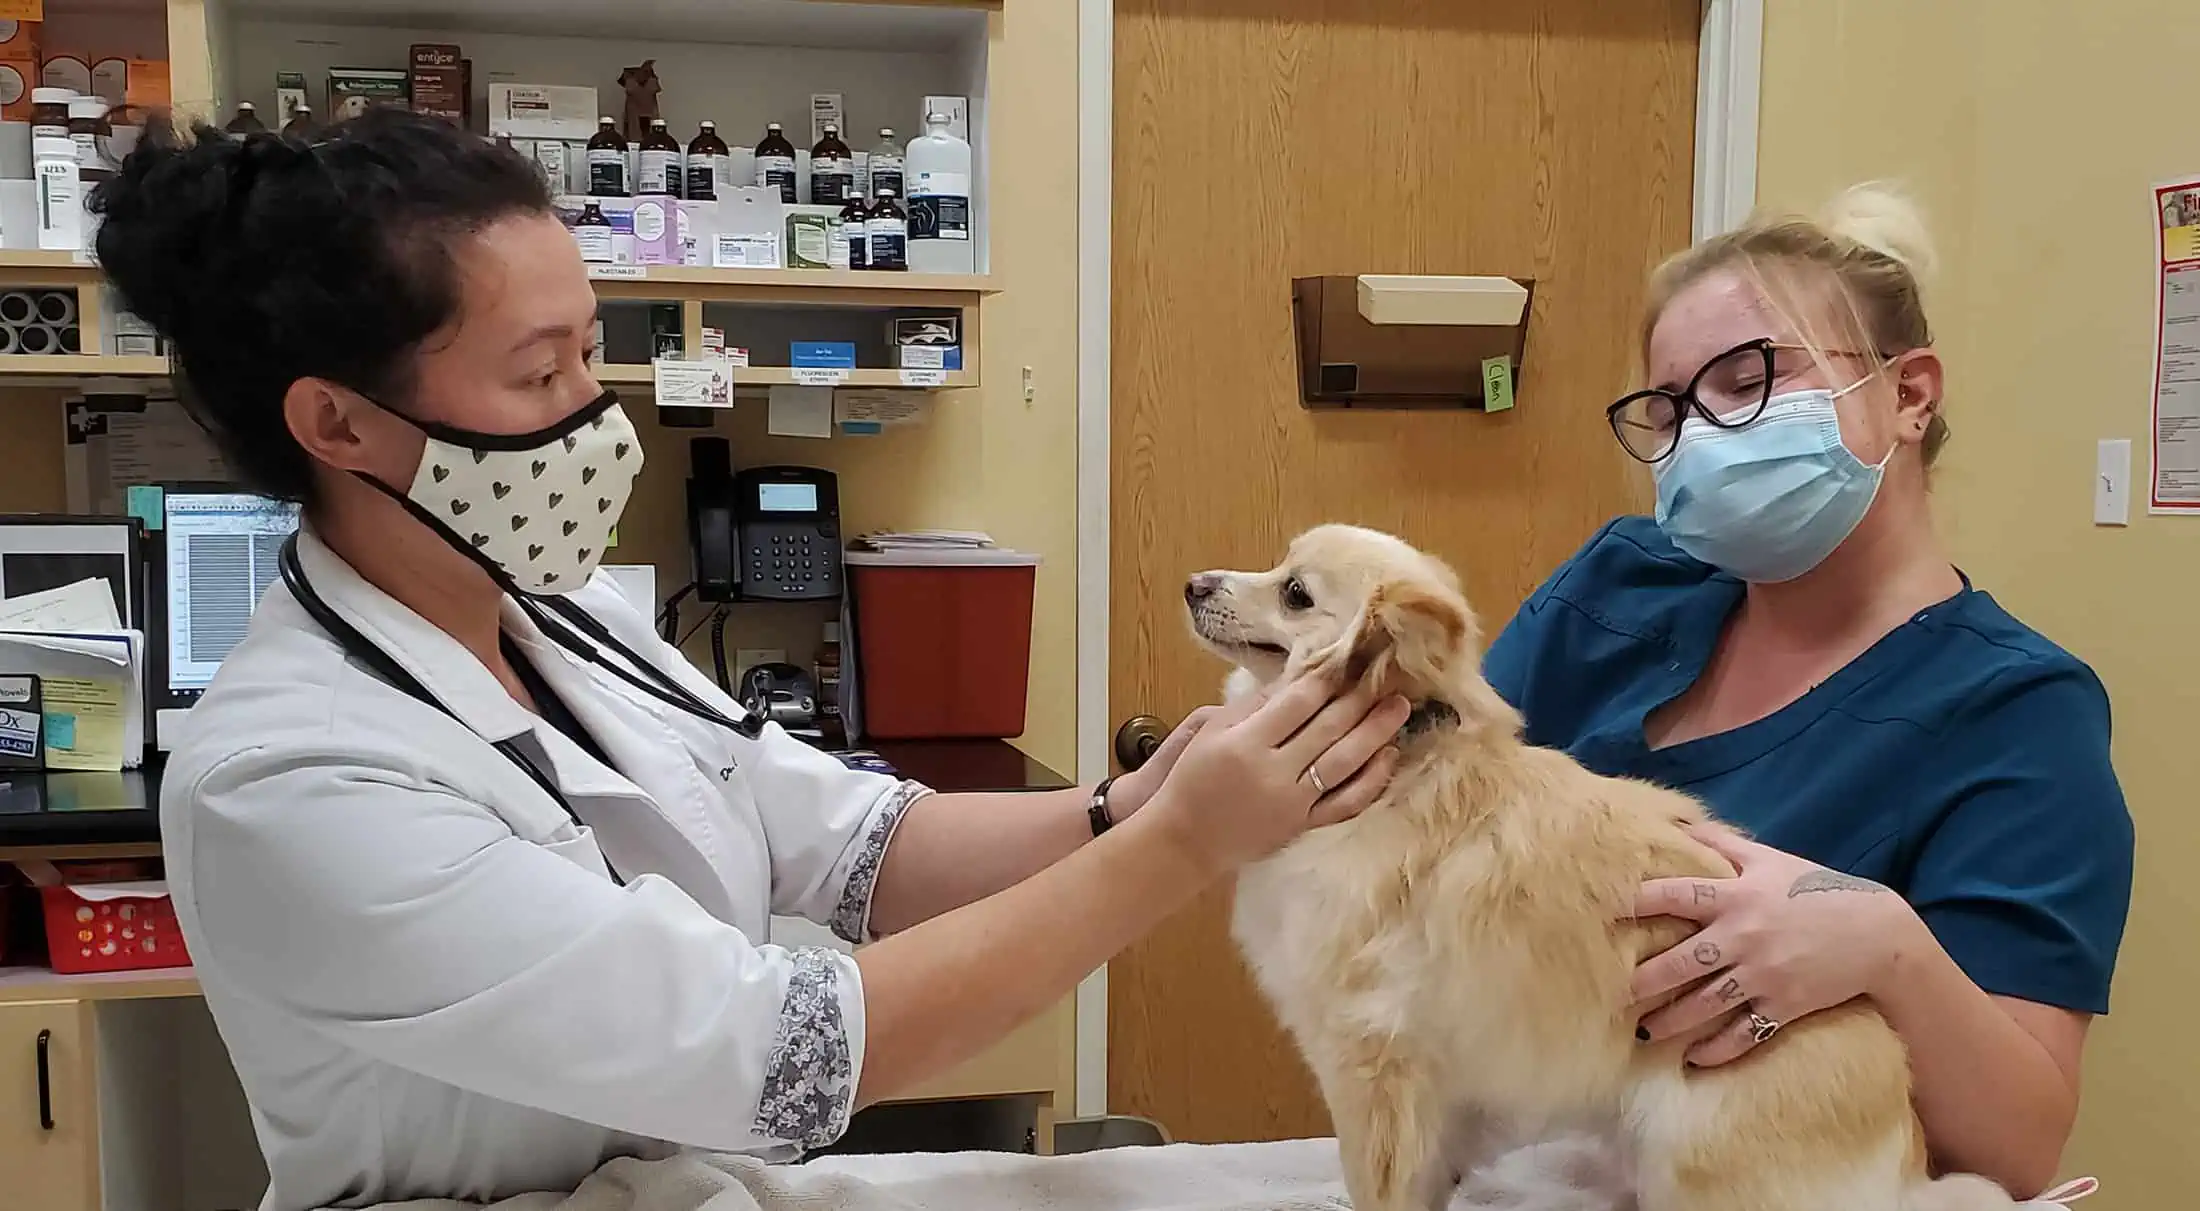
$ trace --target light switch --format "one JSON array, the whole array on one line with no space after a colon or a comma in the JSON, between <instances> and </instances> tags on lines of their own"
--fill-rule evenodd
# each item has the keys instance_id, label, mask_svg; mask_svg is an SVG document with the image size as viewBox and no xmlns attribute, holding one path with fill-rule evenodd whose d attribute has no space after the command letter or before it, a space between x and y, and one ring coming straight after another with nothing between
<instances>
[{"instance_id":1,"label":"light switch","mask_svg":"<svg viewBox=\"0 0 2200 1211\"><path fill-rule=\"evenodd\" d=\"M2103 439L2098 442L2094 492L2093 521L2098 526L2127 526L2130 518L2129 495L2131 487L2132 443L2129 439Z\"/></svg>"}]
</instances>

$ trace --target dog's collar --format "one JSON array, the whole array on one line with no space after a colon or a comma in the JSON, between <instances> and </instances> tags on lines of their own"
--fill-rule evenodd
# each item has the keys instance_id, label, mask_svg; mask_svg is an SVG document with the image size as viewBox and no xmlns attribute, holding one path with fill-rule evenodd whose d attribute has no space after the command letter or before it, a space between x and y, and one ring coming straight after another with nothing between
<instances>
[{"instance_id":1,"label":"dog's collar","mask_svg":"<svg viewBox=\"0 0 2200 1211\"><path fill-rule=\"evenodd\" d=\"M1415 738L1458 723L1460 718L1458 712L1447 703L1435 699L1416 704L1399 733L1401 739Z\"/></svg>"}]
</instances>

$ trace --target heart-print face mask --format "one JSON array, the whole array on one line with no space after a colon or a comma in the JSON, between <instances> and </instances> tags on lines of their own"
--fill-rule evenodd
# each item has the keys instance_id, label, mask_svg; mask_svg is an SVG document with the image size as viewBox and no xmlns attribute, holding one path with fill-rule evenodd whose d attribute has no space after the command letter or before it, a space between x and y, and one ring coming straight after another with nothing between
<instances>
[{"instance_id":1,"label":"heart-print face mask","mask_svg":"<svg viewBox=\"0 0 2200 1211\"><path fill-rule=\"evenodd\" d=\"M608 389L596 400L549 428L518 435L485 434L405 418L427 436L419 467L402 501L450 542L490 568L507 589L532 594L561 593L580 587L598 565L644 461L639 442L613 391Z\"/></svg>"}]
</instances>

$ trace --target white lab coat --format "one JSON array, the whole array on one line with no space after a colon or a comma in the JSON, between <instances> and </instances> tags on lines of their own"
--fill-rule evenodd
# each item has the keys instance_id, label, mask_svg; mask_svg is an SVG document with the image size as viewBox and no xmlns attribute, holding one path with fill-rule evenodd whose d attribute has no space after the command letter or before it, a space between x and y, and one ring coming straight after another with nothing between
<instances>
[{"instance_id":1,"label":"white lab coat","mask_svg":"<svg viewBox=\"0 0 2200 1211\"><path fill-rule=\"evenodd\" d=\"M614 772L514 702L493 676L451 638L370 585L307 531L298 540L302 565L318 595L453 710L463 725L353 663L278 581L199 705L167 767L160 810L169 884L204 993L243 1083L272 1178L267 1211L437 1196L490 1200L529 1190L568 1189L610 1156L663 1156L682 1146L783 1156L834 1139L846 1125L863 1061L864 1003L854 958L832 947L780 948L768 942L773 913L820 922L851 942L866 936L871 889L897 821L924 788L852 769L771 727L755 742L662 704L547 642L509 600L502 623L620 772ZM739 712L598 575L571 599L728 715ZM490 742L520 736L571 803L583 827Z\"/></svg>"}]
</instances>

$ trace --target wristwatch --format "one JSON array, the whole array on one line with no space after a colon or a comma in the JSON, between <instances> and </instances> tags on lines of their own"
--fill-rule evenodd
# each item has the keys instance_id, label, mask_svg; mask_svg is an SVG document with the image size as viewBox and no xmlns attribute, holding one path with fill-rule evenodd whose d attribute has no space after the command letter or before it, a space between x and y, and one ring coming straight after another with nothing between
<instances>
[{"instance_id":1,"label":"wristwatch","mask_svg":"<svg viewBox=\"0 0 2200 1211\"><path fill-rule=\"evenodd\" d=\"M1114 824L1107 807L1107 796L1115 780L1113 775L1100 781L1094 788L1089 798L1087 812L1093 836L1097 838Z\"/></svg>"}]
</instances>

